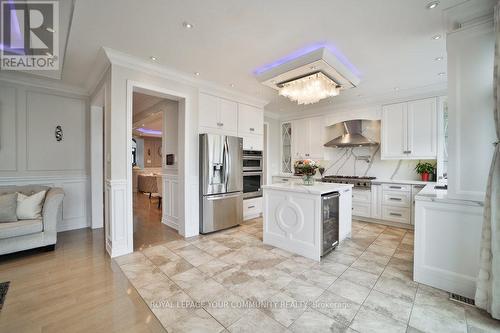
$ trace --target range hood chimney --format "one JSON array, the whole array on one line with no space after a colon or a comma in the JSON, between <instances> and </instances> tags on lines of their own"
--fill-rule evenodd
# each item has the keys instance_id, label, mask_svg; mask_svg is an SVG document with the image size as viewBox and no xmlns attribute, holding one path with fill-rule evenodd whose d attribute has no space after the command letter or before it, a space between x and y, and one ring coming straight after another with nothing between
<instances>
[{"instance_id":1,"label":"range hood chimney","mask_svg":"<svg viewBox=\"0 0 500 333\"><path fill-rule=\"evenodd\" d=\"M350 120L342 123L344 130L344 134L328 142L323 146L327 147L338 148L349 147L372 146L378 145L378 143L362 135L362 120Z\"/></svg>"}]
</instances>

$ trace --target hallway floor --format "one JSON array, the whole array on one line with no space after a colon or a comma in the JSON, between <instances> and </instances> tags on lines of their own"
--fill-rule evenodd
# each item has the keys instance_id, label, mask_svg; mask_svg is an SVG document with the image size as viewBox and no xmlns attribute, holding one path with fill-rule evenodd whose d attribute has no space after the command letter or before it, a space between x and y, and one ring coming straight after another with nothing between
<instances>
[{"instance_id":1,"label":"hallway floor","mask_svg":"<svg viewBox=\"0 0 500 333\"><path fill-rule=\"evenodd\" d=\"M153 245L156 244L182 238L177 232L176 230L161 223L162 215L162 209L158 207L159 197L153 197L149 200L149 195L138 192L133 194L133 210L134 232L133 236L134 246L134 251L138 251Z\"/></svg>"}]
</instances>

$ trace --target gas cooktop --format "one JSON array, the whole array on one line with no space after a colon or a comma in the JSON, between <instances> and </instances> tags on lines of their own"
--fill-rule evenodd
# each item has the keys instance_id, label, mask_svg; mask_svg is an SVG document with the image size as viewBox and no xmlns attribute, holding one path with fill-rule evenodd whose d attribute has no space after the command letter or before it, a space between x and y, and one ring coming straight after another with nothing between
<instances>
[{"instance_id":1,"label":"gas cooktop","mask_svg":"<svg viewBox=\"0 0 500 333\"><path fill-rule=\"evenodd\" d=\"M355 188L359 188L370 189L371 187L371 181L377 178L376 177L360 176L352 176L336 175L333 175L329 176L324 176L322 179L323 182L333 183L352 184L353 184Z\"/></svg>"}]
</instances>

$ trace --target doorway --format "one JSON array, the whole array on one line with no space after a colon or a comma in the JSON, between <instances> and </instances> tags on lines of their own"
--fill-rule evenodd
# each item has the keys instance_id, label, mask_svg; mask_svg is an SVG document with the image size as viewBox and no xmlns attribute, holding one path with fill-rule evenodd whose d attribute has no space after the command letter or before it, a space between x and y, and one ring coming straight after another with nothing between
<instances>
[{"instance_id":1,"label":"doorway","mask_svg":"<svg viewBox=\"0 0 500 333\"><path fill-rule=\"evenodd\" d=\"M179 186L174 186L174 182L178 183L178 164L176 160L179 150L179 101L142 89L135 89L132 96L132 128L131 155L133 214L133 237L134 251L141 250L147 247L180 238L177 231L178 227L176 223L177 200L172 199L179 197Z\"/></svg>"}]
</instances>

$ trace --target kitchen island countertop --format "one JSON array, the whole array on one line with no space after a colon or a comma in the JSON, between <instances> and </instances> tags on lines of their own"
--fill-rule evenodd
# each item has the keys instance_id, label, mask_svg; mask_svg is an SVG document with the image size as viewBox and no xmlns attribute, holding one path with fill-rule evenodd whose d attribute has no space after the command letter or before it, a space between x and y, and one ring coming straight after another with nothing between
<instances>
[{"instance_id":1,"label":"kitchen island countertop","mask_svg":"<svg viewBox=\"0 0 500 333\"><path fill-rule=\"evenodd\" d=\"M285 191L297 192L302 193L315 194L320 195L332 192L341 192L350 189L354 186L351 184L325 183L317 182L313 185L305 185L298 183L279 183L267 185L262 186L263 189L271 189Z\"/></svg>"}]
</instances>

